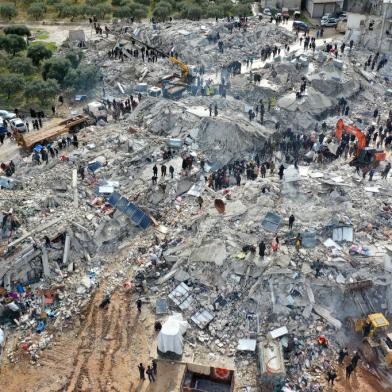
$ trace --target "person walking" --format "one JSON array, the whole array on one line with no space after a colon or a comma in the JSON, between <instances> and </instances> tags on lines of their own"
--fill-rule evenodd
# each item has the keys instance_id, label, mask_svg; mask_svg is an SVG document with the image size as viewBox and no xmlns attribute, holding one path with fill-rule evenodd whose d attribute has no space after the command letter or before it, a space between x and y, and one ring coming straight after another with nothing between
<instances>
[{"instance_id":1,"label":"person walking","mask_svg":"<svg viewBox=\"0 0 392 392\"><path fill-rule=\"evenodd\" d=\"M346 379L349 380L354 369L353 365L351 362L346 368Z\"/></svg>"},{"instance_id":2,"label":"person walking","mask_svg":"<svg viewBox=\"0 0 392 392\"><path fill-rule=\"evenodd\" d=\"M355 352L351 361L351 363L353 367L353 371L355 370L358 364L360 357L358 353L359 352Z\"/></svg>"},{"instance_id":3,"label":"person walking","mask_svg":"<svg viewBox=\"0 0 392 392\"><path fill-rule=\"evenodd\" d=\"M154 376L153 369L149 366L148 365L146 372L148 376L150 382L155 382L155 378Z\"/></svg>"},{"instance_id":4,"label":"person walking","mask_svg":"<svg viewBox=\"0 0 392 392\"><path fill-rule=\"evenodd\" d=\"M139 378L144 381L145 379L145 369L142 363L141 362L138 366L139 374Z\"/></svg>"},{"instance_id":5,"label":"person walking","mask_svg":"<svg viewBox=\"0 0 392 392\"><path fill-rule=\"evenodd\" d=\"M138 312L140 313L142 308L142 302L140 298L136 301L136 303Z\"/></svg>"},{"instance_id":6,"label":"person walking","mask_svg":"<svg viewBox=\"0 0 392 392\"><path fill-rule=\"evenodd\" d=\"M157 374L157 363L156 359L153 359L152 362L152 366L153 372L156 377Z\"/></svg>"},{"instance_id":7,"label":"person walking","mask_svg":"<svg viewBox=\"0 0 392 392\"><path fill-rule=\"evenodd\" d=\"M348 356L348 351L346 346L345 348L340 350L338 356L338 361L339 365L343 365L342 364L346 356Z\"/></svg>"},{"instance_id":8,"label":"person walking","mask_svg":"<svg viewBox=\"0 0 392 392\"><path fill-rule=\"evenodd\" d=\"M289 218L289 230L292 230L293 228L293 224L295 220L295 218L293 214L291 214Z\"/></svg>"},{"instance_id":9,"label":"person walking","mask_svg":"<svg viewBox=\"0 0 392 392\"><path fill-rule=\"evenodd\" d=\"M336 372L332 369L327 372L327 379L328 385L334 386L334 382L337 377L337 376Z\"/></svg>"}]
</instances>

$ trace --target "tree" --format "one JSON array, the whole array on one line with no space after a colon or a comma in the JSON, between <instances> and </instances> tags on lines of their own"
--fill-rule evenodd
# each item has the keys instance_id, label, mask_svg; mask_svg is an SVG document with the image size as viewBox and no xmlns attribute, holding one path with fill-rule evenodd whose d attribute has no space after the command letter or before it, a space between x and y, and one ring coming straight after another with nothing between
<instances>
[{"instance_id":1,"label":"tree","mask_svg":"<svg viewBox=\"0 0 392 392\"><path fill-rule=\"evenodd\" d=\"M19 74L28 75L32 75L34 72L34 67L30 58L21 57L17 57L10 61L8 66L9 70L15 73Z\"/></svg>"},{"instance_id":2,"label":"tree","mask_svg":"<svg viewBox=\"0 0 392 392\"><path fill-rule=\"evenodd\" d=\"M86 5L91 6L95 6L99 3L103 3L107 1L105 0L87 0L85 1Z\"/></svg>"},{"instance_id":3,"label":"tree","mask_svg":"<svg viewBox=\"0 0 392 392\"><path fill-rule=\"evenodd\" d=\"M23 91L25 84L25 82L23 76L16 74L13 73L9 74L4 74L0 75L0 91L6 93L7 97L9 100L11 96Z\"/></svg>"},{"instance_id":4,"label":"tree","mask_svg":"<svg viewBox=\"0 0 392 392\"><path fill-rule=\"evenodd\" d=\"M95 6L96 12L96 16L101 19L104 19L106 15L112 12L112 8L109 4L105 3L101 3Z\"/></svg>"},{"instance_id":5,"label":"tree","mask_svg":"<svg viewBox=\"0 0 392 392\"><path fill-rule=\"evenodd\" d=\"M97 67L92 65L82 67L78 67L77 69L70 69L64 80L64 86L73 88L74 90L78 90L84 92L88 91L94 87L98 81L101 75Z\"/></svg>"},{"instance_id":6,"label":"tree","mask_svg":"<svg viewBox=\"0 0 392 392\"><path fill-rule=\"evenodd\" d=\"M199 20L201 17L203 13L202 8L199 6L195 4L192 4L185 8L183 12L184 16L192 20Z\"/></svg>"},{"instance_id":7,"label":"tree","mask_svg":"<svg viewBox=\"0 0 392 392\"><path fill-rule=\"evenodd\" d=\"M8 26L4 28L4 33L8 35L9 34L13 34L21 36L27 36L27 37L31 36L31 33L28 27L24 25L15 25L11 26Z\"/></svg>"},{"instance_id":8,"label":"tree","mask_svg":"<svg viewBox=\"0 0 392 392\"><path fill-rule=\"evenodd\" d=\"M46 7L43 3L35 2L37 3L32 3L29 7L27 11L28 14L38 20L43 17L46 11Z\"/></svg>"},{"instance_id":9,"label":"tree","mask_svg":"<svg viewBox=\"0 0 392 392\"><path fill-rule=\"evenodd\" d=\"M249 4L237 4L234 9L234 13L239 16L243 17L245 16L249 16L253 13Z\"/></svg>"},{"instance_id":10,"label":"tree","mask_svg":"<svg viewBox=\"0 0 392 392\"><path fill-rule=\"evenodd\" d=\"M43 67L42 76L44 80L53 79L58 82L60 86L63 86L65 77L72 66L70 61L63 57L56 57L58 58L53 58L45 62Z\"/></svg>"},{"instance_id":11,"label":"tree","mask_svg":"<svg viewBox=\"0 0 392 392\"><path fill-rule=\"evenodd\" d=\"M218 7L214 5L210 6L209 6L207 10L207 17L213 18L217 17L219 18L223 18L225 15L224 10L220 7Z\"/></svg>"},{"instance_id":12,"label":"tree","mask_svg":"<svg viewBox=\"0 0 392 392\"><path fill-rule=\"evenodd\" d=\"M11 20L12 18L17 16L18 13L16 8L14 4L10 3L3 3L5 4L0 4L0 16L5 19Z\"/></svg>"},{"instance_id":13,"label":"tree","mask_svg":"<svg viewBox=\"0 0 392 392\"><path fill-rule=\"evenodd\" d=\"M133 16L133 12L131 8L128 6L121 6L113 11L113 16L117 18L130 18Z\"/></svg>"},{"instance_id":14,"label":"tree","mask_svg":"<svg viewBox=\"0 0 392 392\"><path fill-rule=\"evenodd\" d=\"M9 62L10 60L8 54L3 51L0 51L0 71L2 68L4 69L8 68Z\"/></svg>"},{"instance_id":15,"label":"tree","mask_svg":"<svg viewBox=\"0 0 392 392\"><path fill-rule=\"evenodd\" d=\"M126 4L126 0L111 0L112 7L113 6L117 6L115 7L124 6Z\"/></svg>"},{"instance_id":16,"label":"tree","mask_svg":"<svg viewBox=\"0 0 392 392\"><path fill-rule=\"evenodd\" d=\"M13 54L14 57L17 52L18 52L25 49L26 47L26 41L21 36L14 34L8 34L8 35L0 37L0 49L2 49L8 52Z\"/></svg>"},{"instance_id":17,"label":"tree","mask_svg":"<svg viewBox=\"0 0 392 392\"><path fill-rule=\"evenodd\" d=\"M62 16L65 17L72 17L70 18L79 17L77 16L83 17L85 14L86 9L84 6L80 5L65 5L62 9Z\"/></svg>"},{"instance_id":18,"label":"tree","mask_svg":"<svg viewBox=\"0 0 392 392\"><path fill-rule=\"evenodd\" d=\"M77 68L81 61L83 57L83 53L82 51L70 50L65 56L65 58L69 60L73 68Z\"/></svg>"},{"instance_id":19,"label":"tree","mask_svg":"<svg viewBox=\"0 0 392 392\"><path fill-rule=\"evenodd\" d=\"M147 17L148 11L146 7L140 4L134 3L132 3L128 5L130 9L132 14L131 17L133 17L137 20L141 20L143 18Z\"/></svg>"},{"instance_id":20,"label":"tree","mask_svg":"<svg viewBox=\"0 0 392 392\"><path fill-rule=\"evenodd\" d=\"M40 62L45 59L49 59L52 57L52 53L50 49L46 48L43 44L36 44L34 45L30 45L28 48L27 53L27 57L31 58L32 61L34 66L39 66Z\"/></svg>"},{"instance_id":21,"label":"tree","mask_svg":"<svg viewBox=\"0 0 392 392\"><path fill-rule=\"evenodd\" d=\"M72 6L72 4L70 2L66 1L65 2L57 3L54 4L54 7L58 13L58 17L61 18L65 16L63 14L65 9Z\"/></svg>"},{"instance_id":22,"label":"tree","mask_svg":"<svg viewBox=\"0 0 392 392\"><path fill-rule=\"evenodd\" d=\"M163 20L167 19L170 15L172 11L170 4L162 2L158 3L153 12L153 17L159 19L159 20Z\"/></svg>"},{"instance_id":23,"label":"tree","mask_svg":"<svg viewBox=\"0 0 392 392\"><path fill-rule=\"evenodd\" d=\"M49 100L54 98L58 94L60 90L58 83L52 79L48 79L47 81L41 80L34 80L28 83L25 90L25 96L31 99L38 98L42 105L46 105Z\"/></svg>"},{"instance_id":24,"label":"tree","mask_svg":"<svg viewBox=\"0 0 392 392\"><path fill-rule=\"evenodd\" d=\"M135 0L136 2L145 6L149 6L151 2L151 0Z\"/></svg>"}]
</instances>

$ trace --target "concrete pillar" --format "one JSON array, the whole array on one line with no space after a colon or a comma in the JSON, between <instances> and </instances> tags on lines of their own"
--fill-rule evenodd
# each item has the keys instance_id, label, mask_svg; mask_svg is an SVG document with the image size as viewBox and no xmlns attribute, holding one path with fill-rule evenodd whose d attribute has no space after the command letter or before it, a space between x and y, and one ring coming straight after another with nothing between
<instances>
[{"instance_id":1,"label":"concrete pillar","mask_svg":"<svg viewBox=\"0 0 392 392\"><path fill-rule=\"evenodd\" d=\"M72 179L73 197L73 203L75 208L78 208L78 198L77 181L77 170L75 169L73 169L72 174Z\"/></svg>"},{"instance_id":2,"label":"concrete pillar","mask_svg":"<svg viewBox=\"0 0 392 392\"><path fill-rule=\"evenodd\" d=\"M50 269L48 258L48 252L46 246L42 247L42 263L44 276L49 277L50 277L51 274Z\"/></svg>"},{"instance_id":3,"label":"concrete pillar","mask_svg":"<svg viewBox=\"0 0 392 392\"><path fill-rule=\"evenodd\" d=\"M67 264L69 255L70 245L71 239L69 234L66 234L66 237L64 246L63 261L62 259L63 264Z\"/></svg>"}]
</instances>

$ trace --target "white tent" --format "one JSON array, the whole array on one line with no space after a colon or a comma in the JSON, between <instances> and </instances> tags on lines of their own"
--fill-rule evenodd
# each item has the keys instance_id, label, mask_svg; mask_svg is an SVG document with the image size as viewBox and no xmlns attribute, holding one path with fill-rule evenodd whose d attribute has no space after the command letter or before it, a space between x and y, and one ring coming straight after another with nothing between
<instances>
[{"instance_id":1,"label":"white tent","mask_svg":"<svg viewBox=\"0 0 392 392\"><path fill-rule=\"evenodd\" d=\"M171 315L163 325L161 330L158 336L158 350L163 353L172 352L182 356L183 350L183 336L188 327L189 326L187 322L183 320L182 315L178 313Z\"/></svg>"}]
</instances>

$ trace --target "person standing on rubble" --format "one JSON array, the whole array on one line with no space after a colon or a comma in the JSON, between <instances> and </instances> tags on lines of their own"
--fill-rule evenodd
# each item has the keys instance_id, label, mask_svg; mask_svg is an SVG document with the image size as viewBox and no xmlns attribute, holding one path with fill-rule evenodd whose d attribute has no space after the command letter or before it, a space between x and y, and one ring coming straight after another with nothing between
<instances>
[{"instance_id":1,"label":"person standing on rubble","mask_svg":"<svg viewBox=\"0 0 392 392\"><path fill-rule=\"evenodd\" d=\"M285 168L284 167L282 163L279 168L278 174L281 181L283 178Z\"/></svg>"},{"instance_id":2,"label":"person standing on rubble","mask_svg":"<svg viewBox=\"0 0 392 392\"><path fill-rule=\"evenodd\" d=\"M142 300L139 298L136 302L138 312L140 313L142 308Z\"/></svg>"},{"instance_id":3,"label":"person standing on rubble","mask_svg":"<svg viewBox=\"0 0 392 392\"><path fill-rule=\"evenodd\" d=\"M272 244L272 248L273 252L277 252L277 249L278 251L280 245L279 241L279 237L276 235L277 236L273 239Z\"/></svg>"},{"instance_id":4,"label":"person standing on rubble","mask_svg":"<svg viewBox=\"0 0 392 392\"><path fill-rule=\"evenodd\" d=\"M165 164L162 164L161 169L161 176L164 177L165 177L167 172L167 168Z\"/></svg>"},{"instance_id":5,"label":"person standing on rubble","mask_svg":"<svg viewBox=\"0 0 392 392\"><path fill-rule=\"evenodd\" d=\"M261 178L265 178L266 172L266 168L264 164L262 164L260 168L260 172Z\"/></svg>"},{"instance_id":6,"label":"person standing on rubble","mask_svg":"<svg viewBox=\"0 0 392 392\"><path fill-rule=\"evenodd\" d=\"M80 165L79 166L77 171L78 173L81 177L82 181L85 179L85 170L84 166Z\"/></svg>"},{"instance_id":7,"label":"person standing on rubble","mask_svg":"<svg viewBox=\"0 0 392 392\"><path fill-rule=\"evenodd\" d=\"M321 263L319 259L318 259L313 263L312 267L315 271L315 277L317 278L321 276L322 263Z\"/></svg>"},{"instance_id":8,"label":"person standing on rubble","mask_svg":"<svg viewBox=\"0 0 392 392\"><path fill-rule=\"evenodd\" d=\"M265 241L261 241L258 246L259 246L259 256L262 258L264 258L265 254L266 246L264 242Z\"/></svg>"},{"instance_id":9,"label":"person standing on rubble","mask_svg":"<svg viewBox=\"0 0 392 392\"><path fill-rule=\"evenodd\" d=\"M388 163L382 172L381 177L383 178L381 179L386 179L391 168L391 163L388 162Z\"/></svg>"},{"instance_id":10,"label":"person standing on rubble","mask_svg":"<svg viewBox=\"0 0 392 392\"><path fill-rule=\"evenodd\" d=\"M298 233L297 237L295 239L295 247L297 251L298 253L299 251L299 250L302 244L302 238L300 233Z\"/></svg>"},{"instance_id":11,"label":"person standing on rubble","mask_svg":"<svg viewBox=\"0 0 392 392\"><path fill-rule=\"evenodd\" d=\"M214 109L214 116L216 117L218 114L218 108L216 103L215 102Z\"/></svg>"},{"instance_id":12,"label":"person standing on rubble","mask_svg":"<svg viewBox=\"0 0 392 392\"><path fill-rule=\"evenodd\" d=\"M156 178L158 174L158 169L156 165L156 163L153 168L153 173Z\"/></svg>"},{"instance_id":13,"label":"person standing on rubble","mask_svg":"<svg viewBox=\"0 0 392 392\"><path fill-rule=\"evenodd\" d=\"M169 171L172 179L174 178L174 168L171 164L169 167Z\"/></svg>"},{"instance_id":14,"label":"person standing on rubble","mask_svg":"<svg viewBox=\"0 0 392 392\"><path fill-rule=\"evenodd\" d=\"M291 214L289 218L289 230L292 230L293 229L293 225L295 220L295 218L293 214Z\"/></svg>"},{"instance_id":15,"label":"person standing on rubble","mask_svg":"<svg viewBox=\"0 0 392 392\"><path fill-rule=\"evenodd\" d=\"M209 105L209 115L211 118L212 114L213 107L212 103Z\"/></svg>"},{"instance_id":16,"label":"person standing on rubble","mask_svg":"<svg viewBox=\"0 0 392 392\"><path fill-rule=\"evenodd\" d=\"M197 197L197 202L199 206L199 209L201 209L204 201L202 197L200 196Z\"/></svg>"},{"instance_id":17,"label":"person standing on rubble","mask_svg":"<svg viewBox=\"0 0 392 392\"><path fill-rule=\"evenodd\" d=\"M270 175L272 176L274 173L275 168L275 164L272 160L270 163Z\"/></svg>"}]
</instances>

